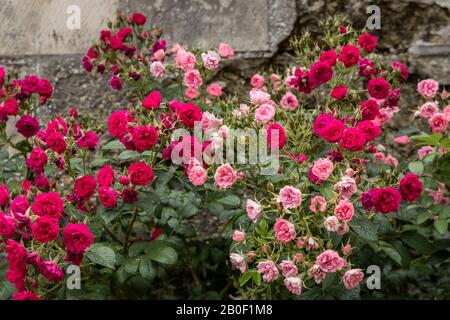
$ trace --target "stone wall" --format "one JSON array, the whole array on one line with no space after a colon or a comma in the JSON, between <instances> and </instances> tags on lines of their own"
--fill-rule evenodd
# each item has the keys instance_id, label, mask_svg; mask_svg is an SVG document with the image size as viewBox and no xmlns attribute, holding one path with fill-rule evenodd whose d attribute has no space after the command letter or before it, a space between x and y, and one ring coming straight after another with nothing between
<instances>
[{"instance_id":1,"label":"stone wall","mask_svg":"<svg viewBox=\"0 0 450 320\"><path fill-rule=\"evenodd\" d=\"M223 69L217 77L235 87L241 87L258 66L284 67L293 61L288 45L287 37L300 33L306 26L315 34L319 20L329 15L339 14L345 16L358 28L364 27L369 14L365 11L369 5L378 5L381 10L381 29L373 31L379 38L379 49L387 55L406 62L411 72L410 80L404 88L406 95L403 105L406 110L412 102L414 84L417 79L432 77L450 86L450 0L361 0L176 0L0 0L0 29L2 33L0 40L0 64L20 74L34 73L50 79L56 87L49 112L54 113L77 105L81 110L101 112L120 100L120 96L107 89L107 83L84 73L80 61L90 42L98 37L98 31L105 23L107 18L113 18L118 10L124 12L140 11L149 16L149 22L163 27L169 40L201 46L217 45L221 41L230 43L238 54L238 62ZM74 13L66 11L70 5L77 5L81 11L80 29L67 29L67 19Z\"/></svg>"}]
</instances>

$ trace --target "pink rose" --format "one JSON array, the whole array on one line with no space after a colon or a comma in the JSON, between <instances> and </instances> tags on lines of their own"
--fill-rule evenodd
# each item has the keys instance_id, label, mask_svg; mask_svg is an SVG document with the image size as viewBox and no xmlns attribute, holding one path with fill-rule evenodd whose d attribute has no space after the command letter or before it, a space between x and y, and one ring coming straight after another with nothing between
<instances>
[{"instance_id":1,"label":"pink rose","mask_svg":"<svg viewBox=\"0 0 450 320\"><path fill-rule=\"evenodd\" d=\"M426 103L420 107L419 112L421 117L425 119L429 119L435 114L439 112L439 109L437 104L433 102L428 102Z\"/></svg>"},{"instance_id":2,"label":"pink rose","mask_svg":"<svg viewBox=\"0 0 450 320\"><path fill-rule=\"evenodd\" d=\"M165 69L164 65L160 62L158 61L154 61L150 66L150 71L153 77L156 78L162 78L165 74Z\"/></svg>"},{"instance_id":3,"label":"pink rose","mask_svg":"<svg viewBox=\"0 0 450 320\"><path fill-rule=\"evenodd\" d=\"M283 109L290 110L294 110L298 108L299 104L297 98L292 92L289 91L285 93L280 101L280 105Z\"/></svg>"},{"instance_id":4,"label":"pink rose","mask_svg":"<svg viewBox=\"0 0 450 320\"><path fill-rule=\"evenodd\" d=\"M353 249L351 245L350 244L346 244L348 245L343 246L342 251L344 254L345 255L349 255L352 251Z\"/></svg>"},{"instance_id":5,"label":"pink rose","mask_svg":"<svg viewBox=\"0 0 450 320\"><path fill-rule=\"evenodd\" d=\"M342 258L339 255L336 251L329 249L319 255L316 259L316 263L320 268L323 272L335 272L344 268L347 266L347 262Z\"/></svg>"},{"instance_id":6,"label":"pink rose","mask_svg":"<svg viewBox=\"0 0 450 320\"><path fill-rule=\"evenodd\" d=\"M197 69L193 69L188 71L187 71L184 76L184 82L187 87L191 87L195 89L199 89L203 82L199 71Z\"/></svg>"},{"instance_id":7,"label":"pink rose","mask_svg":"<svg viewBox=\"0 0 450 320\"><path fill-rule=\"evenodd\" d=\"M222 165L218 167L214 176L215 182L215 183L219 188L224 190L229 188L233 186L235 183L237 179L237 172L235 171L234 170L230 164L222 164Z\"/></svg>"},{"instance_id":8,"label":"pink rose","mask_svg":"<svg viewBox=\"0 0 450 320\"><path fill-rule=\"evenodd\" d=\"M287 277L286 279L285 277L284 283L287 289L292 293L298 295L300 295L302 291L302 280L298 277Z\"/></svg>"},{"instance_id":9,"label":"pink rose","mask_svg":"<svg viewBox=\"0 0 450 320\"><path fill-rule=\"evenodd\" d=\"M295 239L296 235L295 229L293 224L286 220L281 218L277 218L274 227L275 234L275 238L281 242L285 243L289 242L294 239Z\"/></svg>"},{"instance_id":10,"label":"pink rose","mask_svg":"<svg viewBox=\"0 0 450 320\"><path fill-rule=\"evenodd\" d=\"M252 200L248 199L246 205L246 211L248 216L255 224L257 220L258 220L261 214L262 210L262 208L260 204Z\"/></svg>"},{"instance_id":11,"label":"pink rose","mask_svg":"<svg viewBox=\"0 0 450 320\"><path fill-rule=\"evenodd\" d=\"M351 177L347 176L344 176L339 182L334 185L334 188L338 190L341 197L348 198L350 198L356 191L356 184L355 180Z\"/></svg>"},{"instance_id":12,"label":"pink rose","mask_svg":"<svg viewBox=\"0 0 450 320\"><path fill-rule=\"evenodd\" d=\"M426 157L429 153L434 152L434 148L430 146L423 146L425 147L421 147L418 151L418 156L420 160L421 160Z\"/></svg>"},{"instance_id":13,"label":"pink rose","mask_svg":"<svg viewBox=\"0 0 450 320\"><path fill-rule=\"evenodd\" d=\"M333 171L334 167L333 162L326 158L324 159L320 159L314 162L312 167L311 170L314 175L315 176L319 179L323 181L328 179Z\"/></svg>"},{"instance_id":14,"label":"pink rose","mask_svg":"<svg viewBox=\"0 0 450 320\"><path fill-rule=\"evenodd\" d=\"M263 273L263 279L265 282L269 282L278 278L279 274L277 267L274 262L267 260L268 261L263 261L258 263L257 270L259 273Z\"/></svg>"},{"instance_id":15,"label":"pink rose","mask_svg":"<svg viewBox=\"0 0 450 320\"><path fill-rule=\"evenodd\" d=\"M187 99L191 100L196 99L199 95L199 91L196 89L192 87L188 87L185 91L185 95Z\"/></svg>"},{"instance_id":16,"label":"pink rose","mask_svg":"<svg viewBox=\"0 0 450 320\"><path fill-rule=\"evenodd\" d=\"M245 239L245 233L241 231L237 230L235 230L232 237L233 241L239 242L243 242Z\"/></svg>"},{"instance_id":17,"label":"pink rose","mask_svg":"<svg viewBox=\"0 0 450 320\"><path fill-rule=\"evenodd\" d=\"M213 51L209 51L206 53L202 53L201 55L203 62L205 68L210 70L214 70L218 68L219 66L220 59L220 55L217 52Z\"/></svg>"},{"instance_id":18,"label":"pink rose","mask_svg":"<svg viewBox=\"0 0 450 320\"><path fill-rule=\"evenodd\" d=\"M234 52L232 48L232 47L227 44L223 43L220 43L219 46L219 54L222 58L227 59L232 59L234 56Z\"/></svg>"},{"instance_id":19,"label":"pink rose","mask_svg":"<svg viewBox=\"0 0 450 320\"><path fill-rule=\"evenodd\" d=\"M265 124L269 122L274 118L275 114L275 108L273 105L269 104L265 103L267 104L263 104L256 109L255 114L255 120L259 123Z\"/></svg>"},{"instance_id":20,"label":"pink rose","mask_svg":"<svg viewBox=\"0 0 450 320\"><path fill-rule=\"evenodd\" d=\"M334 213L335 216L341 220L345 222L349 222L351 221L354 214L354 208L352 204L352 203L345 199L341 200L335 208Z\"/></svg>"},{"instance_id":21,"label":"pink rose","mask_svg":"<svg viewBox=\"0 0 450 320\"><path fill-rule=\"evenodd\" d=\"M428 122L431 127L433 132L440 132L445 130L448 126L448 121L445 115L441 113L435 113L429 120Z\"/></svg>"},{"instance_id":22,"label":"pink rose","mask_svg":"<svg viewBox=\"0 0 450 320\"><path fill-rule=\"evenodd\" d=\"M330 216L325 219L324 224L325 229L330 232L336 232L339 228L340 224L339 219L335 216Z\"/></svg>"},{"instance_id":23,"label":"pink rose","mask_svg":"<svg viewBox=\"0 0 450 320\"><path fill-rule=\"evenodd\" d=\"M307 273L310 277L314 277L316 284L320 284L322 280L326 277L326 273L322 271L319 265L315 264L314 266L309 269L308 269Z\"/></svg>"},{"instance_id":24,"label":"pink rose","mask_svg":"<svg viewBox=\"0 0 450 320\"><path fill-rule=\"evenodd\" d=\"M209 132L222 126L222 119L216 118L213 114L208 111L207 111L202 114L202 128L205 132Z\"/></svg>"},{"instance_id":25,"label":"pink rose","mask_svg":"<svg viewBox=\"0 0 450 320\"><path fill-rule=\"evenodd\" d=\"M448 105L444 108L443 112L447 120L450 122L450 105Z\"/></svg>"},{"instance_id":26,"label":"pink rose","mask_svg":"<svg viewBox=\"0 0 450 320\"><path fill-rule=\"evenodd\" d=\"M341 223L338 229L337 232L339 235L344 235L348 233L349 231L349 227L347 223L342 223L342 225Z\"/></svg>"},{"instance_id":27,"label":"pink rose","mask_svg":"<svg viewBox=\"0 0 450 320\"><path fill-rule=\"evenodd\" d=\"M310 209L313 213L317 213L317 205L319 205L319 208L320 212L325 212L327 207L327 203L325 199L321 196L314 196L311 200Z\"/></svg>"},{"instance_id":28,"label":"pink rose","mask_svg":"<svg viewBox=\"0 0 450 320\"><path fill-rule=\"evenodd\" d=\"M260 89L264 86L265 81L263 76L259 74L254 74L256 75L253 75L250 81L250 83L253 88Z\"/></svg>"},{"instance_id":29,"label":"pink rose","mask_svg":"<svg viewBox=\"0 0 450 320\"><path fill-rule=\"evenodd\" d=\"M264 91L256 89L252 89L250 92L250 99L252 104L258 106L269 102L271 98L270 94Z\"/></svg>"},{"instance_id":30,"label":"pink rose","mask_svg":"<svg viewBox=\"0 0 450 320\"><path fill-rule=\"evenodd\" d=\"M216 83L212 83L212 84L208 86L207 91L208 94L212 97L220 97L222 94L222 88L217 84Z\"/></svg>"},{"instance_id":31,"label":"pink rose","mask_svg":"<svg viewBox=\"0 0 450 320\"><path fill-rule=\"evenodd\" d=\"M432 79L427 79L419 82L417 86L417 91L425 98L430 99L435 97L437 91L439 86L438 82Z\"/></svg>"},{"instance_id":32,"label":"pink rose","mask_svg":"<svg viewBox=\"0 0 450 320\"><path fill-rule=\"evenodd\" d=\"M364 273L363 275L362 269L351 269L346 272L342 278L344 285L347 289L352 289L358 286L364 278Z\"/></svg>"},{"instance_id":33,"label":"pink rose","mask_svg":"<svg viewBox=\"0 0 450 320\"><path fill-rule=\"evenodd\" d=\"M196 62L196 58L194 54L185 50L185 49L181 47L177 50L176 57L176 65L180 67L185 71L187 71L192 70L195 66Z\"/></svg>"},{"instance_id":34,"label":"pink rose","mask_svg":"<svg viewBox=\"0 0 450 320\"><path fill-rule=\"evenodd\" d=\"M404 145L404 144L408 144L410 141L409 137L406 135L402 135L404 136L400 136L393 139L396 143Z\"/></svg>"},{"instance_id":35,"label":"pink rose","mask_svg":"<svg viewBox=\"0 0 450 320\"><path fill-rule=\"evenodd\" d=\"M235 253L231 253L230 256L230 260L234 267L236 267L242 273L246 272L247 270L247 262L246 264L245 259L242 255Z\"/></svg>"},{"instance_id":36,"label":"pink rose","mask_svg":"<svg viewBox=\"0 0 450 320\"><path fill-rule=\"evenodd\" d=\"M300 206L302 202L302 195L299 189L295 188L291 186L285 186L280 190L279 194L278 201L282 203L284 209L292 209L296 208Z\"/></svg>"},{"instance_id":37,"label":"pink rose","mask_svg":"<svg viewBox=\"0 0 450 320\"><path fill-rule=\"evenodd\" d=\"M281 270L284 277L288 277L290 276L297 275L298 273L298 269L294 263L288 260L283 260L280 264L279 266Z\"/></svg>"},{"instance_id":38,"label":"pink rose","mask_svg":"<svg viewBox=\"0 0 450 320\"><path fill-rule=\"evenodd\" d=\"M188 170L188 178L193 185L196 186L200 186L206 183L206 182L208 178L207 170L205 169L200 165L195 165L197 166L194 166Z\"/></svg>"}]
</instances>

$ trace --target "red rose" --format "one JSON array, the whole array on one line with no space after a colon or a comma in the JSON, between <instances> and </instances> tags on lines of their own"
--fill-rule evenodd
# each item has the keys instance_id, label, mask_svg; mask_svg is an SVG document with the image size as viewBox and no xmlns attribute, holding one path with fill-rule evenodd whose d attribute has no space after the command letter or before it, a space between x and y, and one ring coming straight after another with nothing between
<instances>
[{"instance_id":1,"label":"red rose","mask_svg":"<svg viewBox=\"0 0 450 320\"><path fill-rule=\"evenodd\" d=\"M43 216L38 218L32 226L32 235L34 239L42 243L46 243L53 240L57 240L59 236L59 228L57 220L54 219L47 216Z\"/></svg>"},{"instance_id":2,"label":"red rose","mask_svg":"<svg viewBox=\"0 0 450 320\"><path fill-rule=\"evenodd\" d=\"M416 174L406 174L402 179L400 183L399 189L403 200L410 202L414 202L416 199L420 197L423 189L423 185L419 178Z\"/></svg>"},{"instance_id":3,"label":"red rose","mask_svg":"<svg viewBox=\"0 0 450 320\"><path fill-rule=\"evenodd\" d=\"M278 123L272 123L267 129L267 141L270 147L270 150L282 150L286 143L286 136L285 129ZM276 141L272 141L272 135L275 140Z\"/></svg>"},{"instance_id":4,"label":"red rose","mask_svg":"<svg viewBox=\"0 0 450 320\"><path fill-rule=\"evenodd\" d=\"M137 151L145 151L150 149L155 146L158 140L159 134L155 127L151 126L140 126L133 129L132 134L132 139L134 146Z\"/></svg>"},{"instance_id":5,"label":"red rose","mask_svg":"<svg viewBox=\"0 0 450 320\"><path fill-rule=\"evenodd\" d=\"M83 136L76 141L76 143L79 147L83 149L87 149L92 151L95 150L96 147L99 141L99 137L92 131L87 131Z\"/></svg>"},{"instance_id":6,"label":"red rose","mask_svg":"<svg viewBox=\"0 0 450 320\"><path fill-rule=\"evenodd\" d=\"M193 128L195 123L201 121L202 117L202 115L201 111L199 107L192 103L188 103L182 105L176 109L176 112L180 120L185 126L189 128Z\"/></svg>"},{"instance_id":7,"label":"red rose","mask_svg":"<svg viewBox=\"0 0 450 320\"><path fill-rule=\"evenodd\" d=\"M34 292L30 291L20 291L22 292L17 292L13 294L12 300L23 301L30 300L28 301L35 300L40 300L40 299Z\"/></svg>"},{"instance_id":8,"label":"red rose","mask_svg":"<svg viewBox=\"0 0 450 320\"><path fill-rule=\"evenodd\" d=\"M332 79L333 75L333 71L331 65L329 64L324 62L318 61L313 64L310 69L308 75L308 81L312 86L317 87L327 82Z\"/></svg>"},{"instance_id":9,"label":"red rose","mask_svg":"<svg viewBox=\"0 0 450 320\"><path fill-rule=\"evenodd\" d=\"M117 192L113 188L105 186L103 186L99 188L98 196L99 196L100 203L106 208L114 208L117 206L118 198Z\"/></svg>"},{"instance_id":10,"label":"red rose","mask_svg":"<svg viewBox=\"0 0 450 320\"><path fill-rule=\"evenodd\" d=\"M116 138L120 138L124 136L127 132L128 118L127 111L116 111L112 112L108 120L108 125L110 134L114 137Z\"/></svg>"},{"instance_id":11,"label":"red rose","mask_svg":"<svg viewBox=\"0 0 450 320\"><path fill-rule=\"evenodd\" d=\"M132 21L136 24L138 25L142 25L146 23L146 16L140 13L133 13L131 17Z\"/></svg>"},{"instance_id":12,"label":"red rose","mask_svg":"<svg viewBox=\"0 0 450 320\"><path fill-rule=\"evenodd\" d=\"M0 86L3 86L4 78L5 80L6 73L5 69L2 67L0 67Z\"/></svg>"},{"instance_id":13,"label":"red rose","mask_svg":"<svg viewBox=\"0 0 450 320\"><path fill-rule=\"evenodd\" d=\"M332 90L331 94L331 98L332 97L337 100L341 100L346 96L347 92L347 87L345 86L337 86Z\"/></svg>"},{"instance_id":14,"label":"red rose","mask_svg":"<svg viewBox=\"0 0 450 320\"><path fill-rule=\"evenodd\" d=\"M121 198L122 198L124 202L129 204L134 203L138 201L138 193L135 189L129 188L123 188L121 192Z\"/></svg>"},{"instance_id":15,"label":"red rose","mask_svg":"<svg viewBox=\"0 0 450 320\"><path fill-rule=\"evenodd\" d=\"M359 75L360 75L364 76L367 80L376 75L377 72L375 64L368 58L366 57L362 59L361 58L358 62L359 66Z\"/></svg>"},{"instance_id":16,"label":"red rose","mask_svg":"<svg viewBox=\"0 0 450 320\"><path fill-rule=\"evenodd\" d=\"M361 35L358 40L358 45L368 53L372 52L376 47L377 42L377 38L374 36L368 33L365 33Z\"/></svg>"},{"instance_id":17,"label":"red rose","mask_svg":"<svg viewBox=\"0 0 450 320\"><path fill-rule=\"evenodd\" d=\"M130 27L123 27L125 28L121 28L117 33L117 37L118 36L123 39L124 39L130 35L132 33L133 29Z\"/></svg>"},{"instance_id":18,"label":"red rose","mask_svg":"<svg viewBox=\"0 0 450 320\"><path fill-rule=\"evenodd\" d=\"M3 105L3 111L4 111L6 115L13 115L11 116L17 115L19 110L19 106L17 102L16 101L12 99L9 99L5 101Z\"/></svg>"},{"instance_id":19,"label":"red rose","mask_svg":"<svg viewBox=\"0 0 450 320\"><path fill-rule=\"evenodd\" d=\"M317 117L313 124L313 132L318 136L322 136L322 130L328 126L329 122L333 121L334 119L335 118L331 115L323 113Z\"/></svg>"},{"instance_id":20,"label":"red rose","mask_svg":"<svg viewBox=\"0 0 450 320\"><path fill-rule=\"evenodd\" d=\"M345 124L342 120L334 119L332 121L328 122L328 123L325 128L321 129L321 134L322 138L328 142L333 143L338 142L341 138L346 128Z\"/></svg>"},{"instance_id":21,"label":"red rose","mask_svg":"<svg viewBox=\"0 0 450 320\"><path fill-rule=\"evenodd\" d=\"M123 48L123 40L121 36L115 35L116 36L112 36L109 40L111 47L114 50L119 50Z\"/></svg>"},{"instance_id":22,"label":"red rose","mask_svg":"<svg viewBox=\"0 0 450 320\"><path fill-rule=\"evenodd\" d=\"M384 99L388 97L391 87L387 81L383 78L374 78L368 81L368 91L371 97L378 99Z\"/></svg>"},{"instance_id":23,"label":"red rose","mask_svg":"<svg viewBox=\"0 0 450 320\"><path fill-rule=\"evenodd\" d=\"M358 123L358 127L364 134L366 138L367 142L376 139L381 133L381 128L378 126L374 125L372 121L362 121Z\"/></svg>"},{"instance_id":24,"label":"red rose","mask_svg":"<svg viewBox=\"0 0 450 320\"><path fill-rule=\"evenodd\" d=\"M94 195L97 185L96 179L92 176L87 175L79 178L75 180L74 187L74 194L84 200L88 200L89 199Z\"/></svg>"},{"instance_id":25,"label":"red rose","mask_svg":"<svg viewBox=\"0 0 450 320\"><path fill-rule=\"evenodd\" d=\"M407 80L409 75L407 67L403 64L398 61L394 61L391 63L391 67L395 70L399 70L400 72L401 78L404 82L405 81Z\"/></svg>"},{"instance_id":26,"label":"red rose","mask_svg":"<svg viewBox=\"0 0 450 320\"><path fill-rule=\"evenodd\" d=\"M343 121L335 119L332 115L324 114L320 114L316 119L313 124L313 130L315 134L321 137L325 140L332 143L339 141L345 129L345 125Z\"/></svg>"},{"instance_id":27,"label":"red rose","mask_svg":"<svg viewBox=\"0 0 450 320\"><path fill-rule=\"evenodd\" d=\"M351 151L359 151L364 149L364 146L366 142L366 138L364 134L360 129L356 128L347 128L344 132L340 142L340 146L345 149Z\"/></svg>"},{"instance_id":28,"label":"red rose","mask_svg":"<svg viewBox=\"0 0 450 320\"><path fill-rule=\"evenodd\" d=\"M0 184L0 207L4 207L8 204L10 200L10 196L8 188L6 185L2 184L1 186Z\"/></svg>"},{"instance_id":29,"label":"red rose","mask_svg":"<svg viewBox=\"0 0 450 320\"><path fill-rule=\"evenodd\" d=\"M65 152L67 146L64 135L58 132L52 132L47 136L46 143L47 147L48 147L54 151L59 154L64 153L64 150Z\"/></svg>"},{"instance_id":30,"label":"red rose","mask_svg":"<svg viewBox=\"0 0 450 320\"><path fill-rule=\"evenodd\" d=\"M363 100L360 104L360 108L362 109L362 120L374 120L379 114L379 106L376 100L371 98L371 99L364 101Z\"/></svg>"},{"instance_id":31,"label":"red rose","mask_svg":"<svg viewBox=\"0 0 450 320\"><path fill-rule=\"evenodd\" d=\"M152 110L157 109L160 105L162 101L162 98L160 92L156 90L155 90L151 92L142 102L143 107L148 110Z\"/></svg>"},{"instance_id":32,"label":"red rose","mask_svg":"<svg viewBox=\"0 0 450 320\"><path fill-rule=\"evenodd\" d=\"M348 68L358 63L359 58L360 54L358 47L351 45L345 45L345 46L341 48L341 53L338 57L338 60L343 63L346 68Z\"/></svg>"},{"instance_id":33,"label":"red rose","mask_svg":"<svg viewBox=\"0 0 450 320\"><path fill-rule=\"evenodd\" d=\"M36 188L41 189L49 189L50 187L50 186L49 182L47 178L44 174L39 174L41 175L36 176L34 180L34 181Z\"/></svg>"},{"instance_id":34,"label":"red rose","mask_svg":"<svg viewBox=\"0 0 450 320\"><path fill-rule=\"evenodd\" d=\"M120 91L122 88L122 84L121 79L117 76L113 76L110 81L110 86L114 89L118 91Z\"/></svg>"},{"instance_id":35,"label":"red rose","mask_svg":"<svg viewBox=\"0 0 450 320\"><path fill-rule=\"evenodd\" d=\"M154 178L153 169L144 162L136 162L132 164L131 164L128 169L128 175L132 184L136 185L146 185L150 184L153 180Z\"/></svg>"},{"instance_id":36,"label":"red rose","mask_svg":"<svg viewBox=\"0 0 450 320\"><path fill-rule=\"evenodd\" d=\"M337 55L335 51L336 50L329 50L324 52L320 55L320 56L319 60L328 64L333 67L336 63Z\"/></svg>"},{"instance_id":37,"label":"red rose","mask_svg":"<svg viewBox=\"0 0 450 320\"><path fill-rule=\"evenodd\" d=\"M16 224L14 218L8 214L4 213L5 212L0 212L0 236L1 236L7 239L12 238L15 234L16 228Z\"/></svg>"},{"instance_id":38,"label":"red rose","mask_svg":"<svg viewBox=\"0 0 450 320\"><path fill-rule=\"evenodd\" d=\"M32 212L39 216L47 216L57 220L59 220L62 216L64 208L64 202L61 198L59 194L54 192L49 192L47 193L42 193L37 195L31 207Z\"/></svg>"},{"instance_id":39,"label":"red rose","mask_svg":"<svg viewBox=\"0 0 450 320\"><path fill-rule=\"evenodd\" d=\"M105 186L110 187L114 182L114 171L109 165L105 165L102 169L99 170L96 177L97 177L97 179L99 186Z\"/></svg>"},{"instance_id":40,"label":"red rose","mask_svg":"<svg viewBox=\"0 0 450 320\"><path fill-rule=\"evenodd\" d=\"M89 248L93 242L94 238L89 228L83 223L79 223L75 224L69 223L65 229L64 227L63 234L63 241L66 248L68 252L75 254L83 254L87 248Z\"/></svg>"},{"instance_id":41,"label":"red rose","mask_svg":"<svg viewBox=\"0 0 450 320\"><path fill-rule=\"evenodd\" d=\"M28 168L30 168L32 172L33 172L37 174L43 173L45 164L47 163L48 157L44 150L38 147L34 147L36 148L33 148L30 154L26 160L26 164Z\"/></svg>"},{"instance_id":42,"label":"red rose","mask_svg":"<svg viewBox=\"0 0 450 320\"><path fill-rule=\"evenodd\" d=\"M371 202L375 211L380 212L384 214L391 212L397 212L399 208L401 201L401 196L399 191L394 188L390 187L380 188L370 190L369 193L371 198Z\"/></svg>"},{"instance_id":43,"label":"red rose","mask_svg":"<svg viewBox=\"0 0 450 320\"><path fill-rule=\"evenodd\" d=\"M29 115L25 114L17 121L16 125L17 131L27 138L34 136L39 130L39 122L33 117Z\"/></svg>"}]
</instances>

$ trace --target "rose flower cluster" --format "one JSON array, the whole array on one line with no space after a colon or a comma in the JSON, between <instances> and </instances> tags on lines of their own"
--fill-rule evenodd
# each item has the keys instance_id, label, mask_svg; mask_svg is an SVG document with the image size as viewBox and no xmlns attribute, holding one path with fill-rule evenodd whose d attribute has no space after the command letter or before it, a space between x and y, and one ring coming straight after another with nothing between
<instances>
[{"instance_id":1,"label":"rose flower cluster","mask_svg":"<svg viewBox=\"0 0 450 320\"><path fill-rule=\"evenodd\" d=\"M304 287L309 288L322 282L329 273L337 273L346 289L356 288L364 277L363 270L352 265L350 258L355 238L352 224L355 216L367 215L373 219L376 213L386 214L398 212L401 202L413 202L421 196L423 187L420 177L411 173L403 176L391 170L394 182L387 184L380 179L372 180L367 177L367 165L380 159L383 148L376 140L381 136L383 125L399 111L400 83L408 78L406 66L396 61L387 67L376 63L376 37L366 33L355 37L349 26L336 26L336 31L324 43L335 43L336 47L318 51L312 48L303 49L304 43L292 42L293 46L316 54L317 61L297 57L306 64L290 70L284 77L278 74L264 75L256 74L251 79L250 103L233 110L229 122L235 126L245 126L266 130L270 149L280 150L278 179L258 185L258 171L248 167L239 168L249 178L246 185L254 191L254 198L247 199L246 210L249 222L243 219L232 237L234 241L230 258L233 265L242 272L241 286L252 278L256 289L244 291L244 296L256 298L280 284L293 294L300 295ZM385 165L395 167L398 161L390 155L383 158ZM277 131L278 139L271 139L273 129ZM331 241L337 234L339 242Z\"/></svg>"}]
</instances>

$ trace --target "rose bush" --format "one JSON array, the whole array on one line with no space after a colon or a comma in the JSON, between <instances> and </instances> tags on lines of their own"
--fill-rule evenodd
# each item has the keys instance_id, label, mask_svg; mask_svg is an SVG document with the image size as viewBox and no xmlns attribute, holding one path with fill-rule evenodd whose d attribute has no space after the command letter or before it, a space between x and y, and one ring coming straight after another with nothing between
<instances>
[{"instance_id":1,"label":"rose bush","mask_svg":"<svg viewBox=\"0 0 450 320\"><path fill-rule=\"evenodd\" d=\"M284 74L259 72L251 78L248 98L224 93L220 84L211 81L222 65L235 56L232 48L224 42L206 51L176 44L169 48L160 28L145 29L146 16L137 13L111 21L81 61L87 72L108 77L110 88L124 94L126 104L114 107L107 119L80 114L73 108L67 116L59 115L45 124L36 115L53 93L51 82L33 75L17 79L1 68L0 138L4 144L2 178L0 189L0 236L7 263L1 290L2 297L15 299L114 298L168 298L172 297L227 298L230 294L245 298L350 298L380 296L361 285L368 265L379 264L386 282L385 292L396 295L395 287L406 271L424 277L435 275L434 269L448 265L448 216L445 205L448 201L448 106L441 111L436 101L438 83L431 79L420 82L417 90L427 100L417 113L426 120L434 133L397 137L396 143L419 142L419 161L399 161L382 146L386 124L399 111L400 83L408 78L407 68L397 60L386 65L376 51L377 38L367 33L359 34L343 21L332 17L322 24L324 35L320 44L313 43L308 32L291 42L298 62ZM65 273L70 265L80 266L81 290L71 290L67 284L75 278ZM213 223L219 224L219 236L202 235L199 229ZM14 132L6 128L8 122L15 122ZM448 95L441 93L443 105ZM257 149L257 160L250 156Z\"/></svg>"}]
</instances>

